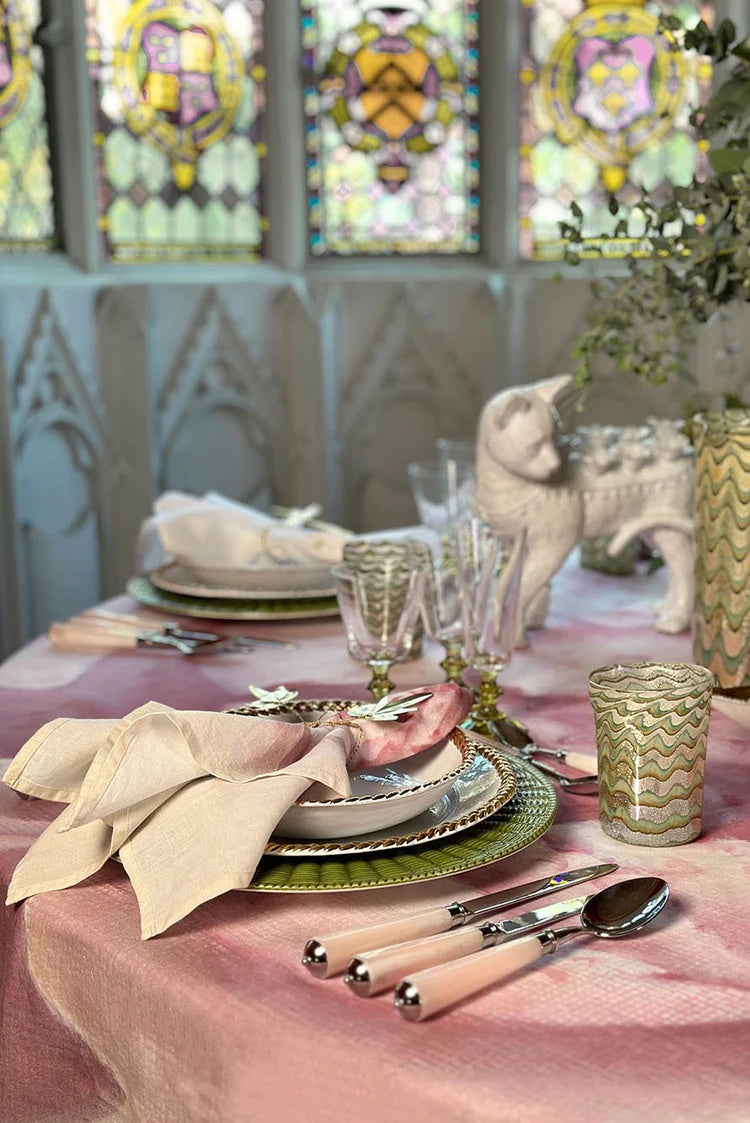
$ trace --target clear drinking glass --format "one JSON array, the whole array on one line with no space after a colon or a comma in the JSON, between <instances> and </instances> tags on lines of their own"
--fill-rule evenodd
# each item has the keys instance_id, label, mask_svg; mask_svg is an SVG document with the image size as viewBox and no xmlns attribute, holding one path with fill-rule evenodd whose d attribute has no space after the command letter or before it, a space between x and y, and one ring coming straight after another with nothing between
<instances>
[{"instance_id":1,"label":"clear drinking glass","mask_svg":"<svg viewBox=\"0 0 750 1123\"><path fill-rule=\"evenodd\" d=\"M428 564L426 569L422 605L422 615L426 632L430 638L444 647L445 657L440 665L445 670L446 681L464 685L462 674L467 665L462 653L463 645L463 619L461 593L461 585L455 552L444 536L441 540L436 535L434 541L430 543Z\"/></svg>"},{"instance_id":2,"label":"clear drinking glass","mask_svg":"<svg viewBox=\"0 0 750 1123\"><path fill-rule=\"evenodd\" d=\"M469 463L456 460L411 461L407 466L407 473L413 497L421 524L439 534L447 533L451 525L471 506L475 488L475 474L473 462Z\"/></svg>"},{"instance_id":3,"label":"clear drinking glass","mask_svg":"<svg viewBox=\"0 0 750 1123\"><path fill-rule=\"evenodd\" d=\"M453 461L460 465L470 474L474 474L475 470L476 450L476 442L472 439L458 439L441 437L436 440L436 446L439 460L444 464Z\"/></svg>"},{"instance_id":4,"label":"clear drinking glass","mask_svg":"<svg viewBox=\"0 0 750 1123\"><path fill-rule=\"evenodd\" d=\"M480 676L475 705L470 715L470 728L486 735L510 739L503 731L510 724L524 728L499 709L497 703L502 691L497 679L511 660L517 632L520 588L525 550L525 531L511 535L498 535L475 513L463 520L457 529L456 544L462 595L464 653L468 663Z\"/></svg>"},{"instance_id":5,"label":"clear drinking glass","mask_svg":"<svg viewBox=\"0 0 750 1123\"><path fill-rule=\"evenodd\" d=\"M413 643L415 630L419 618L424 577L424 567L407 567L393 558L385 558L366 570L338 567L332 569L341 614L345 629L349 654L370 667L372 674L368 687L375 702L396 688L387 675L393 664L408 657Z\"/></svg>"},{"instance_id":6,"label":"clear drinking glass","mask_svg":"<svg viewBox=\"0 0 750 1123\"><path fill-rule=\"evenodd\" d=\"M430 563L430 549L426 542L412 536L403 536L395 539L365 538L351 540L344 545L342 555L342 567L362 572L367 572L381 565L386 558L403 566L406 571L412 568L428 568ZM423 622L420 616L418 619L408 657L420 656L422 650Z\"/></svg>"},{"instance_id":7,"label":"clear drinking glass","mask_svg":"<svg viewBox=\"0 0 750 1123\"><path fill-rule=\"evenodd\" d=\"M359 538L344 543L342 554L342 565L346 568L362 572L381 567L387 559L408 569L426 565L429 559L429 547L426 542L412 536L396 538Z\"/></svg>"}]
</instances>

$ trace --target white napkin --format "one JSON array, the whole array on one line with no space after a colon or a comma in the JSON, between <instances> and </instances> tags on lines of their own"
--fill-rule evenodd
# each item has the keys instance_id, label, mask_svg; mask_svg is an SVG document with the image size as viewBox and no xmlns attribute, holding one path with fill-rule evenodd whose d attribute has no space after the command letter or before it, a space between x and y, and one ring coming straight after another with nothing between
<instances>
[{"instance_id":1,"label":"white napkin","mask_svg":"<svg viewBox=\"0 0 750 1123\"><path fill-rule=\"evenodd\" d=\"M289 526L279 519L210 491L203 498L172 490L155 501L152 515L142 525L136 549L137 572L150 572L172 559L189 565L229 569L268 568L287 565L330 566L340 562L343 544L352 535L343 529L332 527L324 530L303 526Z\"/></svg>"},{"instance_id":2,"label":"white napkin","mask_svg":"<svg viewBox=\"0 0 750 1123\"><path fill-rule=\"evenodd\" d=\"M398 760L434 744L462 721L471 704L471 694L449 683L426 688L433 694L414 713L397 722L358 721L333 713L330 724L311 725L203 711L179 711L152 701L119 720L59 718L42 727L19 752L2 779L21 793L69 804L32 845L15 870L5 903L11 904L38 893L70 887L93 874L118 851L139 903L143 940L162 932L202 903L228 890L247 888L272 832L285 812L313 784L323 785L328 796L352 794L347 769Z\"/></svg>"}]
</instances>

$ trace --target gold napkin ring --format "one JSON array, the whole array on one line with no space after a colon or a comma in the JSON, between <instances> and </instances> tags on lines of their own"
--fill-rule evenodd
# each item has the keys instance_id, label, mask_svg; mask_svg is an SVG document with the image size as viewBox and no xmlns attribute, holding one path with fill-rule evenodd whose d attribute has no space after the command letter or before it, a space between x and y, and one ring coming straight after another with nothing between
<instances>
[{"instance_id":1,"label":"gold napkin ring","mask_svg":"<svg viewBox=\"0 0 750 1123\"><path fill-rule=\"evenodd\" d=\"M364 731L359 723L350 719L338 720L329 719L325 720L320 720L305 723L311 728L327 726L347 726L353 729L357 732L357 740L346 756L346 764L348 765L351 759L360 747L364 737Z\"/></svg>"}]
</instances>

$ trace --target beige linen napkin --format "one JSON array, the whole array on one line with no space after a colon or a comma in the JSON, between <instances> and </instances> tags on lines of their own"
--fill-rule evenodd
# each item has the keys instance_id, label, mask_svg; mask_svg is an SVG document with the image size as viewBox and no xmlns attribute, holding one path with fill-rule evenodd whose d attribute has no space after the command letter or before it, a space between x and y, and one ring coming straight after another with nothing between
<instances>
[{"instance_id":1,"label":"beige linen napkin","mask_svg":"<svg viewBox=\"0 0 750 1123\"><path fill-rule=\"evenodd\" d=\"M163 931L198 905L226 891L248 887L268 839L285 811L315 782L334 795L351 795L347 768L392 761L426 748L464 719L471 695L449 684L439 684L417 713L404 722L305 725L223 713L175 710L153 701L120 719L57 719L42 727L19 752L2 779L19 792L69 804L28 850L14 873L6 903L11 904L37 893L69 887L94 873L117 851L128 874L139 904L143 940ZM331 715L334 723L348 720L343 715Z\"/></svg>"},{"instance_id":2,"label":"beige linen napkin","mask_svg":"<svg viewBox=\"0 0 750 1123\"><path fill-rule=\"evenodd\" d=\"M333 527L324 531L305 526L288 526L281 520L212 492L200 497L175 491L166 493L155 501L152 515L142 525L136 549L138 572L149 572L173 558L192 565L233 569L254 568L272 568L278 565L333 565L341 561L342 545L351 535L347 531Z\"/></svg>"}]
</instances>

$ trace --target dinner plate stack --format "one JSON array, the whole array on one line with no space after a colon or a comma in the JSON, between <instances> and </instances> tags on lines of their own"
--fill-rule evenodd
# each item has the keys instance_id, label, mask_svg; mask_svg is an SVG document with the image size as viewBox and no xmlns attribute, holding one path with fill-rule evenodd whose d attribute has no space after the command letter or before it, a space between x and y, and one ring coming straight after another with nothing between
<instances>
[{"instance_id":1,"label":"dinner plate stack","mask_svg":"<svg viewBox=\"0 0 750 1123\"><path fill-rule=\"evenodd\" d=\"M447 876L475 868L516 853L539 838L555 820L556 796L548 781L530 764L472 740L463 730L455 729L446 739L405 760L352 773L352 798L332 799L314 787L283 817L249 888L268 891L314 891L374 888ZM259 709L257 705L234 708L233 713L293 721L317 721L354 704L344 699L322 699Z\"/></svg>"},{"instance_id":2,"label":"dinner plate stack","mask_svg":"<svg viewBox=\"0 0 750 1123\"><path fill-rule=\"evenodd\" d=\"M127 593L146 606L187 617L233 620L291 620L338 615L338 607L329 566L293 564L275 566L271 568L241 568L233 569L191 564L186 561L172 561L144 576L132 577L127 586Z\"/></svg>"}]
</instances>

